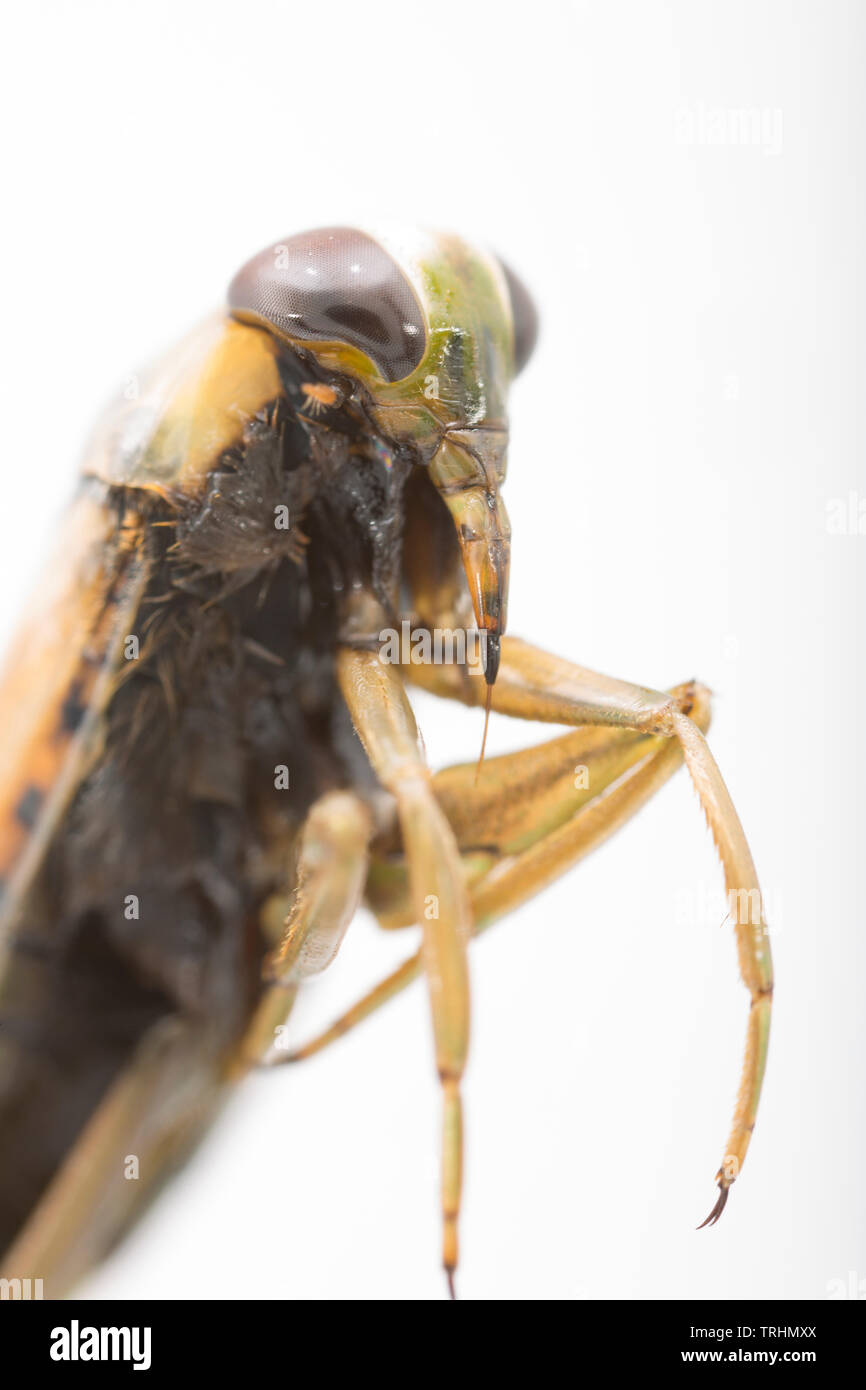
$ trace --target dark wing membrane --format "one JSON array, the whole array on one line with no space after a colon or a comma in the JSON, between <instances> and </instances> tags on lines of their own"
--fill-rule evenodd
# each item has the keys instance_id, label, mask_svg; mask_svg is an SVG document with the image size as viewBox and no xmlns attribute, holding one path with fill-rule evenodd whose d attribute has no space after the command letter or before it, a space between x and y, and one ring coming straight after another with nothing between
<instances>
[{"instance_id":1,"label":"dark wing membrane","mask_svg":"<svg viewBox=\"0 0 866 1390\"><path fill-rule=\"evenodd\" d=\"M43 905L33 887L49 874L54 836L98 751L104 714L149 571L139 533L119 533L116 516L94 483L71 505L57 549L9 651L0 685L0 870L3 884L0 924L0 1248L4 1250L27 1217L66 1149L99 1099L117 1063L109 1048L94 1048L102 970L94 952L73 971L61 968L60 915ZM141 1029L142 1012L118 978L113 981L115 1010L131 1009L131 1027ZM53 1271L41 1268L35 1277L50 1278ZM4 1265L3 1274L19 1277Z\"/></svg>"},{"instance_id":2,"label":"dark wing membrane","mask_svg":"<svg viewBox=\"0 0 866 1390\"><path fill-rule=\"evenodd\" d=\"M0 984L0 1274L7 1278L42 1278L46 1296L57 1296L111 1247L172 1159L189 1143L218 1099L224 1037L209 1038L207 1024L188 1018L118 945L103 912L83 910L73 901L80 887L78 840L69 851L69 817L102 764L107 710L125 672L124 645L142 626L139 606L151 571L143 525L120 525L95 484L71 507L61 544L9 654L0 689L0 858L5 878L2 918L4 962ZM122 918L125 866L116 865L117 915ZM141 1180L130 1181L124 1161L133 1155L141 1166Z\"/></svg>"}]
</instances>

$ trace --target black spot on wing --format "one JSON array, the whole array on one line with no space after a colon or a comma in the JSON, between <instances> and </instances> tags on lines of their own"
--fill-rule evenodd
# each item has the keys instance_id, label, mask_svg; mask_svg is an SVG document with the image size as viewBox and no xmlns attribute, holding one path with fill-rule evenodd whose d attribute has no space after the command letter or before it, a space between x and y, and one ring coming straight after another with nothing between
<instances>
[{"instance_id":1,"label":"black spot on wing","mask_svg":"<svg viewBox=\"0 0 866 1390\"><path fill-rule=\"evenodd\" d=\"M80 682L74 682L70 687L66 697L62 704L61 708L58 732L65 735L71 735L77 732L86 715L88 707L86 702L82 697L82 686Z\"/></svg>"},{"instance_id":2,"label":"black spot on wing","mask_svg":"<svg viewBox=\"0 0 866 1390\"><path fill-rule=\"evenodd\" d=\"M44 800L44 792L38 786L32 785L22 794L15 808L15 816L19 824L28 829L32 829L36 822Z\"/></svg>"}]
</instances>

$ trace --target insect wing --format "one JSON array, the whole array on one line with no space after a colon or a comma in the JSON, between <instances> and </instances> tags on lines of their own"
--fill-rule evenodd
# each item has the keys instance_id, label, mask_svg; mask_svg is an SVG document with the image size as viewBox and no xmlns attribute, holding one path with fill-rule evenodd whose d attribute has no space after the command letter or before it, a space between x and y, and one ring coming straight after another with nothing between
<instances>
[{"instance_id":1,"label":"insect wing","mask_svg":"<svg viewBox=\"0 0 866 1390\"><path fill-rule=\"evenodd\" d=\"M84 491L71 507L56 554L8 652L0 683L0 877L3 893L0 909L0 953L7 946L23 899L65 809L97 751L101 713L107 704L147 576L147 563L137 533L119 537L116 518L102 499Z\"/></svg>"},{"instance_id":2,"label":"insect wing","mask_svg":"<svg viewBox=\"0 0 866 1390\"><path fill-rule=\"evenodd\" d=\"M57 549L7 656L0 680L0 1236L0 1273L7 1278L42 1278L49 1297L59 1295L108 1252L170 1166L187 1152L225 1091L219 1040L209 1037L206 1022L170 1013L144 1025L131 1054L118 1067L105 1060L105 1077L73 1095L48 1088L50 1103L43 1108L27 1067L42 1077L59 1042L71 1057L78 1045L75 1021L58 1020L46 1047L44 966L27 962L33 939L50 953L58 930L50 915L33 911L33 895L79 787L100 764L108 705L138 651L141 604L152 572L147 497L174 500L196 493L215 459L239 440L251 415L280 393L279 377L264 334L216 315L141 379L141 389L112 406L98 426L86 454L82 488L67 515ZM58 1155L53 1106L65 1112L70 1144ZM119 488L142 500L121 515ZM62 981L54 1012L64 1010ZM30 1111L42 1108L45 1117L34 1122Z\"/></svg>"}]
</instances>

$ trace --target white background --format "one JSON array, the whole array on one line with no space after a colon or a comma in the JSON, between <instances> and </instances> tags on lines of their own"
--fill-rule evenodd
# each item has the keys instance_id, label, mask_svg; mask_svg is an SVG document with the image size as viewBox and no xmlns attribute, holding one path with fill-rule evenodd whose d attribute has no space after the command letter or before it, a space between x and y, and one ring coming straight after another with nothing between
<instances>
[{"instance_id":1,"label":"white background","mask_svg":"<svg viewBox=\"0 0 866 1390\"><path fill-rule=\"evenodd\" d=\"M717 692L711 741L749 834L775 930L777 1006L763 1105L750 1155L719 1227L695 1232L710 1206L738 1078L747 1007L729 926L722 926L714 852L685 773L593 859L487 936L474 950L474 1039L467 1085L468 1155L460 1289L465 1298L827 1297L835 1280L866 1279L864 1227L863 657L865 536L828 532L828 505L866 487L863 471L864 301L864 10L847 3L435 3L43 4L7 15L4 83L3 360L2 626L7 633L60 515L93 414L126 377L219 302L233 270L262 245L305 226L393 218L450 226L498 247L533 289L544 319L540 347L513 394L508 504L514 528L510 629L599 670L662 687L696 674ZM250 1080L194 1162L85 1292L95 1297L438 1298L438 1104L425 999L418 985L354 1035L305 1067ZM337 965L297 1011L298 1034L327 1019L409 947L359 920ZM429 700L417 705L433 763L476 754L480 716ZM491 732L493 752L527 743L536 733L502 721ZM738 125L737 111L756 112L755 138Z\"/></svg>"}]
</instances>

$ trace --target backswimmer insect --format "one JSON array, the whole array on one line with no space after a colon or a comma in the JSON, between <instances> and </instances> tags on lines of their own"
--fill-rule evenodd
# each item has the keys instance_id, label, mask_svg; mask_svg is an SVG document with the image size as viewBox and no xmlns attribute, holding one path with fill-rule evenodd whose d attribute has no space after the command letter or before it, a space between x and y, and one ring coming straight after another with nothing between
<instances>
[{"instance_id":1,"label":"backswimmer insect","mask_svg":"<svg viewBox=\"0 0 866 1390\"><path fill-rule=\"evenodd\" d=\"M533 350L538 324L528 292L502 261L448 234L329 228L290 237L255 256L231 281L227 311L205 322L108 414L92 438L54 566L11 651L0 690L0 945L0 1270L7 1279L43 1279L46 1296L61 1295L115 1244L169 1171L188 1154L232 1084L253 1066L299 1060L341 1035L421 973L427 980L442 1098L442 1262L454 1294L462 1159L460 1087L469 1033L468 940L606 840L685 760L722 859L742 978L751 998L743 1075L709 1223L718 1220L748 1150L765 1069L772 990L770 949L755 869L740 823L704 737L710 718L708 691L693 681L662 693L598 675L505 634L510 530L501 494L507 452L506 390ZM388 927L421 924L421 949L315 1041L285 1052L282 1031L299 985L329 965L361 901ZM405 689L407 680L448 699L571 728L540 747L430 774ZM140 1180L126 1180L131 1154Z\"/></svg>"}]
</instances>

